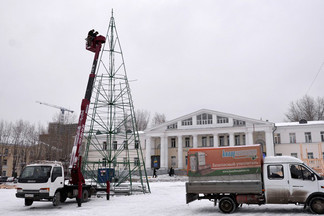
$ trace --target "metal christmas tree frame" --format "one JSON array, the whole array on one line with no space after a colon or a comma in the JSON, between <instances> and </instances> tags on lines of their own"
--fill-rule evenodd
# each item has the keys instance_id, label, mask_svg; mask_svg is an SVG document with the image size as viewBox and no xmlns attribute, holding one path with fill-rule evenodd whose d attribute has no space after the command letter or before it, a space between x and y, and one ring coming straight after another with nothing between
<instances>
[{"instance_id":1,"label":"metal christmas tree frame","mask_svg":"<svg viewBox=\"0 0 324 216\"><path fill-rule=\"evenodd\" d=\"M134 108L128 79L127 78L123 54L120 44L113 15L112 13L106 37L106 42L103 47L98 64L89 113L85 133L86 141L82 166L82 170L85 178L91 179L97 182L100 186L105 187L108 180L111 185L111 189L116 192L120 189L125 190L130 194L137 190L145 193L150 191L139 134L137 130Z\"/></svg>"}]
</instances>

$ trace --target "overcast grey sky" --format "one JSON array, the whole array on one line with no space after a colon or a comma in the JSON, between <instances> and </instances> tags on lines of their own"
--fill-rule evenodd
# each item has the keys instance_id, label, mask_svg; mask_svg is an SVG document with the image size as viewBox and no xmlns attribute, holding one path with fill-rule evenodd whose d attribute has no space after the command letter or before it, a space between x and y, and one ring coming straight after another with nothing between
<instances>
[{"instance_id":1,"label":"overcast grey sky","mask_svg":"<svg viewBox=\"0 0 324 216\"><path fill-rule=\"evenodd\" d=\"M85 38L89 30L93 28L105 35L108 27L112 7L121 44L124 54L128 78L137 82L130 82L135 109L144 109L150 111L152 115L156 112L165 114L168 120L205 108L252 118L279 122L283 121L290 102L299 99L305 95L324 61L324 1L274 0L239 1L225 0L171 0L167 1L157 0L118 1L42 0L11 0L2 2L0 9L0 68L1 72L0 85L0 119L8 121L25 120L46 125L59 110L35 103L37 100L65 107L74 110L78 116L94 54L85 49ZM324 96L324 69L323 67L308 94L314 97Z\"/></svg>"}]
</instances>

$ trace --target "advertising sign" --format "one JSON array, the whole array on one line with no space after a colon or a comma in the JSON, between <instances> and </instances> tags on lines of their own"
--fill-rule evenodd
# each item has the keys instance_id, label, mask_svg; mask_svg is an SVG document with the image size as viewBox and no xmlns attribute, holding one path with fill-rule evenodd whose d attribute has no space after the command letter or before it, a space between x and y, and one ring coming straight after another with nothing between
<instances>
[{"instance_id":1,"label":"advertising sign","mask_svg":"<svg viewBox=\"0 0 324 216\"><path fill-rule=\"evenodd\" d=\"M197 177L202 176L212 176L233 175L256 174L261 173L261 164L262 160L261 145L252 145L250 146L225 147L213 148L201 148L189 149L188 154L188 176L193 176Z\"/></svg>"}]
</instances>

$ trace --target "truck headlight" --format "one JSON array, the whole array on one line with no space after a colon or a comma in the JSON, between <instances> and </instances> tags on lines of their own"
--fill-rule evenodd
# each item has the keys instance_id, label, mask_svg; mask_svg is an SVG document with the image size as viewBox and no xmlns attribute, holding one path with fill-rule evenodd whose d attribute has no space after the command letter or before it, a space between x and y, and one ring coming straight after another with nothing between
<instances>
[{"instance_id":1,"label":"truck headlight","mask_svg":"<svg viewBox=\"0 0 324 216\"><path fill-rule=\"evenodd\" d=\"M39 192L42 193L49 193L50 189L51 188L40 188Z\"/></svg>"},{"instance_id":2,"label":"truck headlight","mask_svg":"<svg viewBox=\"0 0 324 216\"><path fill-rule=\"evenodd\" d=\"M17 193L22 193L23 191L23 189L21 188L17 188Z\"/></svg>"}]
</instances>

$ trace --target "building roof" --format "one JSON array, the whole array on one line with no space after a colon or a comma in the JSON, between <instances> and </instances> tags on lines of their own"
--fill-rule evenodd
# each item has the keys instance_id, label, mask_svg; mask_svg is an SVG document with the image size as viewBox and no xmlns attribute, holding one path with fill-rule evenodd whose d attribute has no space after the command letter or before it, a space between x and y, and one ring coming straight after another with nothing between
<instances>
[{"instance_id":1,"label":"building roof","mask_svg":"<svg viewBox=\"0 0 324 216\"><path fill-rule=\"evenodd\" d=\"M324 125L324 121L307 121L307 123L291 122L285 122L279 123L275 123L275 126L280 127L295 126L300 126L315 125L322 125L320 124Z\"/></svg>"},{"instance_id":2,"label":"building roof","mask_svg":"<svg viewBox=\"0 0 324 216\"><path fill-rule=\"evenodd\" d=\"M194 112L177 118L166 122L160 125L158 125L154 127L146 129L145 132L153 131L160 128L164 128L171 124L176 123L179 121L185 120L194 116L196 116L204 113L213 114L219 116L226 117L230 118L247 122L250 122L256 125L256 124L265 125L273 125L274 123L267 121L259 120L241 116L236 115L228 113L221 112L213 110L205 109L201 109L199 110Z\"/></svg>"}]
</instances>

